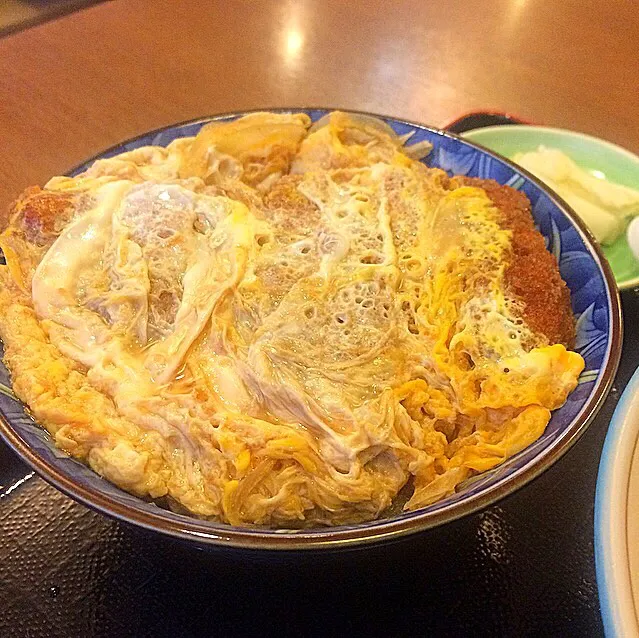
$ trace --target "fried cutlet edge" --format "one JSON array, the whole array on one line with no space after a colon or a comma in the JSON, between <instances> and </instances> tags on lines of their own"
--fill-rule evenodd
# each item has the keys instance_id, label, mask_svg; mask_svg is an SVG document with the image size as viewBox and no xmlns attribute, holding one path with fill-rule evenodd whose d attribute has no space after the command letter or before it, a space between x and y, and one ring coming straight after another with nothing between
<instances>
[{"instance_id":1,"label":"fried cutlet edge","mask_svg":"<svg viewBox=\"0 0 639 638\"><path fill-rule=\"evenodd\" d=\"M535 227L530 202L523 193L490 179L456 177L455 181L462 185L482 188L501 214L500 226L512 232L511 249L504 275L508 292L521 303L523 319L532 331L543 336L552 344L562 344L570 350L575 344L575 320L572 311L568 286L561 277L557 260L546 248L543 236Z\"/></svg>"}]
</instances>

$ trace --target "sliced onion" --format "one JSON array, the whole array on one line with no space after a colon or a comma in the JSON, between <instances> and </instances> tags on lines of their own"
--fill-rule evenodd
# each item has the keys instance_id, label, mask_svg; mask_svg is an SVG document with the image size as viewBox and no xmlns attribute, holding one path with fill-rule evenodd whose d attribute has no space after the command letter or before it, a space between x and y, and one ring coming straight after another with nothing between
<instances>
[{"instance_id":1,"label":"sliced onion","mask_svg":"<svg viewBox=\"0 0 639 638\"><path fill-rule=\"evenodd\" d=\"M403 153L412 159L420 160L428 156L431 152L433 148L432 144L426 140L421 141L416 143L408 146L403 146Z\"/></svg>"},{"instance_id":2,"label":"sliced onion","mask_svg":"<svg viewBox=\"0 0 639 638\"><path fill-rule=\"evenodd\" d=\"M365 125L375 129L388 135L395 141L399 141L399 138L395 131L387 123L380 119L372 116L356 113L350 113L346 112L345 114L355 123ZM328 124L332 113L328 113L312 124L309 130L310 134L322 128Z\"/></svg>"},{"instance_id":3,"label":"sliced onion","mask_svg":"<svg viewBox=\"0 0 639 638\"><path fill-rule=\"evenodd\" d=\"M379 118L363 114L345 113L354 123L369 127L374 129L389 136L397 145L402 147L403 152L409 157L416 160L420 160L428 156L432 150L432 144L425 140L410 145L406 145L414 133L409 133L399 136L392 128L389 124ZM312 124L308 133L313 133L329 124L332 113L328 113Z\"/></svg>"}]
</instances>

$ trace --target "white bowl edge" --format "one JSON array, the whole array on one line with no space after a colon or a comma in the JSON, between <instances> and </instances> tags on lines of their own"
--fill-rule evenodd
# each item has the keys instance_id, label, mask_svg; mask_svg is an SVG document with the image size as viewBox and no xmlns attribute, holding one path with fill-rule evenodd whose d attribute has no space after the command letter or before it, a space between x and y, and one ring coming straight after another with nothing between
<instances>
[{"instance_id":1,"label":"white bowl edge","mask_svg":"<svg viewBox=\"0 0 639 638\"><path fill-rule=\"evenodd\" d=\"M629 560L627 530L627 501L631 468L636 444L639 437L639 368L629 382L614 412L605 441L599 467L595 500L595 518L594 523L596 572L602 618L607 638L622 638L639 636L639 626L632 589Z\"/></svg>"}]
</instances>

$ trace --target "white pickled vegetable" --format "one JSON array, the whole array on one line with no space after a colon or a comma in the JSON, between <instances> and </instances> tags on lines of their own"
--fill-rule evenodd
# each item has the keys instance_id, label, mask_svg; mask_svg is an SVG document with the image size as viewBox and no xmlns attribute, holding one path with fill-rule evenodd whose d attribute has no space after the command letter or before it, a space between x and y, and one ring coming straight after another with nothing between
<instances>
[{"instance_id":1,"label":"white pickled vegetable","mask_svg":"<svg viewBox=\"0 0 639 638\"><path fill-rule=\"evenodd\" d=\"M639 191L600 178L579 167L571 158L559 150L540 146L537 151L517 154L512 159L543 181L568 203L588 226L600 243L609 244L615 241L624 230L627 220L639 214Z\"/></svg>"}]
</instances>

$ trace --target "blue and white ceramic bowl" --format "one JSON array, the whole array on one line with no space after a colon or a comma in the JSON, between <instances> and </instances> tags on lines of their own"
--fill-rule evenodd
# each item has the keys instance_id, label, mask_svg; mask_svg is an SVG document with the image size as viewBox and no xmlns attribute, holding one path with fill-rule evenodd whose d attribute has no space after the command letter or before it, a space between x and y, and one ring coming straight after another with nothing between
<instances>
[{"instance_id":1,"label":"blue and white ceramic bowl","mask_svg":"<svg viewBox=\"0 0 639 638\"><path fill-rule=\"evenodd\" d=\"M545 432L539 440L500 466L466 482L457 493L422 510L398 514L379 520L357 525L299 531L240 528L194 519L165 509L127 494L57 449L46 432L34 423L11 392L9 376L4 366L0 366L0 410L2 414L0 433L13 449L43 477L71 497L110 516L176 537L206 544L232 547L289 550L345 547L394 538L438 525L483 508L525 484L550 466L571 447L590 423L607 395L618 365L621 346L621 325L618 293L609 266L589 233L566 204L529 174L491 151L442 131L391 118L381 117L400 135L405 137L407 146L427 139L434 147L426 163L453 174L492 179L520 190L530 199L537 226L546 239L548 248L558 259L562 276L570 288L574 313L577 318L577 350L587 362L579 384L564 406L555 412ZM151 132L116 146L96 156L72 172L80 172L96 159L109 157L145 145L166 145L176 138L195 135L204 124L212 120L231 120L246 113L234 113L175 125ZM283 111L304 111L315 121L329 111L325 109L279 109Z\"/></svg>"}]
</instances>

